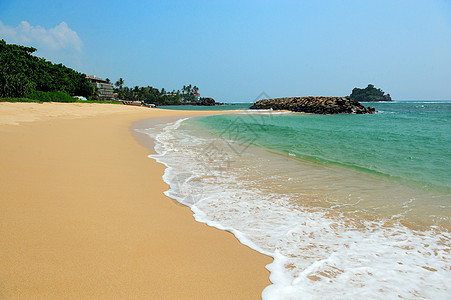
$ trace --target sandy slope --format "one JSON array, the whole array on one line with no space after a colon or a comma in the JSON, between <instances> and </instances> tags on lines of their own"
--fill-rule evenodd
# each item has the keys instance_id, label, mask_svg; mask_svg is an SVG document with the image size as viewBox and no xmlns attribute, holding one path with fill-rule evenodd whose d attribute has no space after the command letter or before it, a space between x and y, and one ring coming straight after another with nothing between
<instances>
[{"instance_id":1,"label":"sandy slope","mask_svg":"<svg viewBox=\"0 0 451 300\"><path fill-rule=\"evenodd\" d=\"M264 287L269 284L268 273L263 267L272 260L240 244L232 235L195 222L188 208L177 205L162 193L168 188L161 178L165 167L146 157L150 152L134 140L128 128L135 121L149 118L196 114L197 112L170 111L103 104L44 104L0 103L0 299L258 299Z\"/></svg>"}]
</instances>

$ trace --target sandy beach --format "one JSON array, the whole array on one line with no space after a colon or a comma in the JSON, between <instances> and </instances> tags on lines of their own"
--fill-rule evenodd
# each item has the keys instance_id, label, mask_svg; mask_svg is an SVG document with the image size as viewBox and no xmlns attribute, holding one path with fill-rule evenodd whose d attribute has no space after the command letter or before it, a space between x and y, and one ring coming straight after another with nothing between
<instances>
[{"instance_id":1,"label":"sandy beach","mask_svg":"<svg viewBox=\"0 0 451 300\"><path fill-rule=\"evenodd\" d=\"M264 267L273 260L241 244L232 234L209 227L195 221L189 208L178 205L162 193L168 188L161 178L165 167L146 156L152 152L135 140L130 130L131 124L137 121L152 118L195 115L200 112L174 111L106 104L0 103L0 299L260 299L262 290L269 284L269 273Z\"/></svg>"}]
</instances>

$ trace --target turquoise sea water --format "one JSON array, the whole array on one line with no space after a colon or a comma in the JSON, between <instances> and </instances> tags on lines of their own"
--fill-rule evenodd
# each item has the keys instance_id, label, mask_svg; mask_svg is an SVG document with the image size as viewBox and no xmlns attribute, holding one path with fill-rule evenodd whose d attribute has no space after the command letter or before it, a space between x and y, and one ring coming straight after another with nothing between
<instances>
[{"instance_id":1,"label":"turquoise sea water","mask_svg":"<svg viewBox=\"0 0 451 300\"><path fill-rule=\"evenodd\" d=\"M275 259L269 266L271 284L262 293L263 299L451 299L451 293L451 102L419 102L371 103L380 113L373 115L314 115L268 111L241 111L231 115L219 115L186 119L158 128L151 128L141 131L156 139L156 155L150 156L167 166L163 179L171 186L165 195L191 208L196 220L232 233L244 244Z\"/></svg>"},{"instance_id":2,"label":"turquoise sea water","mask_svg":"<svg viewBox=\"0 0 451 300\"><path fill-rule=\"evenodd\" d=\"M372 115L334 115L270 114L258 117L243 114L238 121L242 123L242 129L237 137L243 140L252 140L251 144L266 149L299 157L356 169L363 172L372 172L402 180L415 182L421 186L451 191L451 102L441 103L412 102L396 103L365 103L375 107L380 113ZM208 117L196 120L206 128L219 133L226 131L237 116L222 115Z\"/></svg>"},{"instance_id":3,"label":"turquoise sea water","mask_svg":"<svg viewBox=\"0 0 451 300\"><path fill-rule=\"evenodd\" d=\"M251 105L251 103L233 103L235 104L231 104L212 106L203 106L181 105L163 106L159 106L157 107L161 109L178 110L197 110L201 111L214 110L218 110L222 111L229 110L247 110Z\"/></svg>"}]
</instances>

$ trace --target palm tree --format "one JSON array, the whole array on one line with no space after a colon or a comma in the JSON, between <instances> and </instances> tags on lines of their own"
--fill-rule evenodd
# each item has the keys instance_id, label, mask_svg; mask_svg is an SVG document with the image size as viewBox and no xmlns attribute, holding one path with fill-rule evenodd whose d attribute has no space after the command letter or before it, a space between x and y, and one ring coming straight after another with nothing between
<instances>
[{"instance_id":1,"label":"palm tree","mask_svg":"<svg viewBox=\"0 0 451 300\"><path fill-rule=\"evenodd\" d=\"M117 80L115 84L117 88L118 87L120 89L122 89L123 84L124 86L124 82L123 78L119 78L118 82Z\"/></svg>"}]
</instances>

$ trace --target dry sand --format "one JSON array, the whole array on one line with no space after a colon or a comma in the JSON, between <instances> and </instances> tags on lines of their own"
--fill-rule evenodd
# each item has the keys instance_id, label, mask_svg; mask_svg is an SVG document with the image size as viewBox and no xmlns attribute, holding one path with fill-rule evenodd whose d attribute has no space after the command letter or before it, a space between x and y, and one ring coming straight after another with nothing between
<instances>
[{"instance_id":1,"label":"dry sand","mask_svg":"<svg viewBox=\"0 0 451 300\"><path fill-rule=\"evenodd\" d=\"M199 112L170 111L104 104L58 104L0 103L0 299L259 299L263 288L269 284L269 273L264 267L271 259L240 244L233 235L195 222L189 209L176 204L162 193L168 187L161 179L165 167L146 157L150 151L135 141L128 128L135 121L149 118L196 114Z\"/></svg>"}]
</instances>

